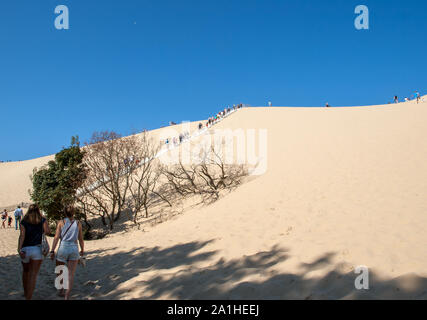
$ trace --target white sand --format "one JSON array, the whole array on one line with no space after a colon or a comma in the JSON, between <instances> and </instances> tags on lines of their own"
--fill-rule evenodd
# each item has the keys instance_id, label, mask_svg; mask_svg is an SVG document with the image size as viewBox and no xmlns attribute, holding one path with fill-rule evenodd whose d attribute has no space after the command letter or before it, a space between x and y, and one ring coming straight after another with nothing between
<instances>
[{"instance_id":1,"label":"white sand","mask_svg":"<svg viewBox=\"0 0 427 320\"><path fill-rule=\"evenodd\" d=\"M105 239L87 242L88 268L78 269L74 299L113 299L152 298L211 299L216 298L283 299L412 298L427 299L427 196L427 103L409 103L358 108L261 108L245 109L220 123L217 128L268 129L268 171L210 206L194 209L152 228L115 234ZM21 299L22 295L16 246L18 233L13 230L0 230L0 299ZM45 261L34 298L54 298L52 263ZM370 270L370 290L360 291L354 288L354 267L365 264ZM19 187L6 189L2 183L1 198L15 201L25 194ZM18 167L14 169L13 179L21 179ZM26 174L30 165L21 164L22 171ZM0 166L3 183L4 166Z\"/></svg>"}]
</instances>

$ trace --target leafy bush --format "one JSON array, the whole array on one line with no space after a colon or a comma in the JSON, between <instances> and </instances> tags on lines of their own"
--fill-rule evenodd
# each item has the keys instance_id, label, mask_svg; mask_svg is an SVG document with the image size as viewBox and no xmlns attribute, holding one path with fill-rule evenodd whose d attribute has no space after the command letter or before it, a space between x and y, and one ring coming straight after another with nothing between
<instances>
[{"instance_id":1,"label":"leafy bush","mask_svg":"<svg viewBox=\"0 0 427 320\"><path fill-rule=\"evenodd\" d=\"M61 151L55 155L55 160L50 161L47 165L39 169L34 168L32 177L33 189L30 193L32 200L39 205L40 209L45 212L49 221L55 221L60 220L63 216L64 206L75 204L77 189L81 187L86 177L86 170L83 161L84 154L79 145L78 137L72 137L71 146ZM79 211L75 218L82 218Z\"/></svg>"}]
</instances>

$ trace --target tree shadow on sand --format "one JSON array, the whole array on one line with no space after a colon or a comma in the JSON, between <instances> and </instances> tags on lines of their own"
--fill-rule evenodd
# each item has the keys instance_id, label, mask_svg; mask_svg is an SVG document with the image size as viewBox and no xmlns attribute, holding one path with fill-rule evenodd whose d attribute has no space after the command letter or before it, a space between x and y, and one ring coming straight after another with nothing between
<instances>
[{"instance_id":1,"label":"tree shadow on sand","mask_svg":"<svg viewBox=\"0 0 427 320\"><path fill-rule=\"evenodd\" d=\"M88 265L86 269L78 268L75 286L73 290L73 299L227 299L377 299L427 299L427 279L413 274L407 274L391 280L384 280L371 270L369 274L369 290L357 290L354 283L357 276L351 266L342 263L337 265L333 263L335 255L333 252L324 253L312 262L299 264L299 273L280 272L286 267L275 268L277 264L287 263L291 256L287 250L278 246L273 246L270 250L252 255L226 261L224 258L218 257L218 251L209 250L210 241L200 242L195 241L163 248L157 247L141 247L128 251L118 251L116 247L105 250L96 250L88 252ZM51 292L43 292L34 296L42 299L54 299L53 281ZM17 292L12 295L2 295L1 299L15 299ZM41 274L39 281L52 280ZM320 277L315 275L320 271L324 271Z\"/></svg>"},{"instance_id":2,"label":"tree shadow on sand","mask_svg":"<svg viewBox=\"0 0 427 320\"><path fill-rule=\"evenodd\" d=\"M298 274L279 272L273 268L291 257L286 249L274 246L268 251L227 261L222 258L214 259L217 252L207 251L205 247L214 240L205 242L192 242L173 246L163 249L157 248L142 248L126 252L105 255L101 257L96 256L90 261L95 267L100 264L107 266L121 261L118 268L110 268L96 283L96 294L90 297L100 299L128 299L132 298L147 299L311 299L427 299L427 279L411 273L391 280L384 280L371 270L369 274L370 290L356 290L354 281L358 275L354 273L354 268L341 264L333 264L334 252L325 253L310 263L301 263ZM326 275L319 277L309 277L309 273L318 271L328 267ZM84 294L77 298L90 298ZM125 286L119 285L131 279ZM151 272L145 276L144 272Z\"/></svg>"}]
</instances>

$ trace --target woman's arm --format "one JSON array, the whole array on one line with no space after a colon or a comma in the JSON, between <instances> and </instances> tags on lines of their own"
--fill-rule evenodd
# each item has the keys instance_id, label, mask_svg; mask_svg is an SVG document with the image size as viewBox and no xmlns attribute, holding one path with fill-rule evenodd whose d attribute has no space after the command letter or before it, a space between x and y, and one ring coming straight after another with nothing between
<instances>
[{"instance_id":1,"label":"woman's arm","mask_svg":"<svg viewBox=\"0 0 427 320\"><path fill-rule=\"evenodd\" d=\"M46 236L50 235L50 229L47 221L46 219L43 225L44 231L44 232Z\"/></svg>"},{"instance_id":2,"label":"woman's arm","mask_svg":"<svg viewBox=\"0 0 427 320\"><path fill-rule=\"evenodd\" d=\"M19 253L22 249L23 244L25 239L25 228L21 223L21 227L18 243L18 251Z\"/></svg>"},{"instance_id":3,"label":"woman's arm","mask_svg":"<svg viewBox=\"0 0 427 320\"><path fill-rule=\"evenodd\" d=\"M54 238L51 250L51 259L55 258L54 257L54 255L55 249L60 237L62 228L63 227L63 223L64 222L60 221L57 226L56 232Z\"/></svg>"},{"instance_id":4,"label":"woman's arm","mask_svg":"<svg viewBox=\"0 0 427 320\"><path fill-rule=\"evenodd\" d=\"M84 254L84 243L82 229L82 225L83 224L79 223L79 233L78 238L80 246L81 252L80 250L80 255L83 256Z\"/></svg>"},{"instance_id":5,"label":"woman's arm","mask_svg":"<svg viewBox=\"0 0 427 320\"><path fill-rule=\"evenodd\" d=\"M18 247L18 252L21 256L23 258L25 257L25 253L21 253L23 244L25 239L25 228L21 223L20 236L19 234ZM23 254L24 256L24 257L22 256Z\"/></svg>"}]
</instances>

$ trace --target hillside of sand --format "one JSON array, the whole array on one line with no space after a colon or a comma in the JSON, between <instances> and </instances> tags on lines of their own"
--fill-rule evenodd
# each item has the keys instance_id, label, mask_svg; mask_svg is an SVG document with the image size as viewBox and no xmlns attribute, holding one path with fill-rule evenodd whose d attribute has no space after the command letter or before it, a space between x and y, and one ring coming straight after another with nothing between
<instances>
[{"instance_id":1,"label":"hillside of sand","mask_svg":"<svg viewBox=\"0 0 427 320\"><path fill-rule=\"evenodd\" d=\"M34 168L40 169L47 164L50 160L54 160L54 155L47 156L25 161L9 162L0 163L0 175L1 179L0 190L0 208L12 209L17 205L23 203L25 204L31 202L29 190L32 188L31 177ZM148 132L149 136L153 138L156 141L172 136L176 136L185 131L193 132L197 127L199 121L189 122L182 125L178 125L170 126L154 130Z\"/></svg>"},{"instance_id":2,"label":"hillside of sand","mask_svg":"<svg viewBox=\"0 0 427 320\"><path fill-rule=\"evenodd\" d=\"M78 268L73 295L74 299L316 299L374 299L397 298L427 299L427 257L425 248L427 243L427 125L427 103L406 102L394 105L344 108L247 108L218 124L217 129L267 130L267 171L210 206L196 208L154 227L114 234L104 239L86 242L88 265L86 269ZM0 229L1 248L0 299L22 299L20 276L16 271L19 261L16 253L17 231ZM42 299L55 298L53 263L44 261L34 298ZM357 266L366 266L369 270L369 290L356 290L354 283L357 276L354 271Z\"/></svg>"}]
</instances>

